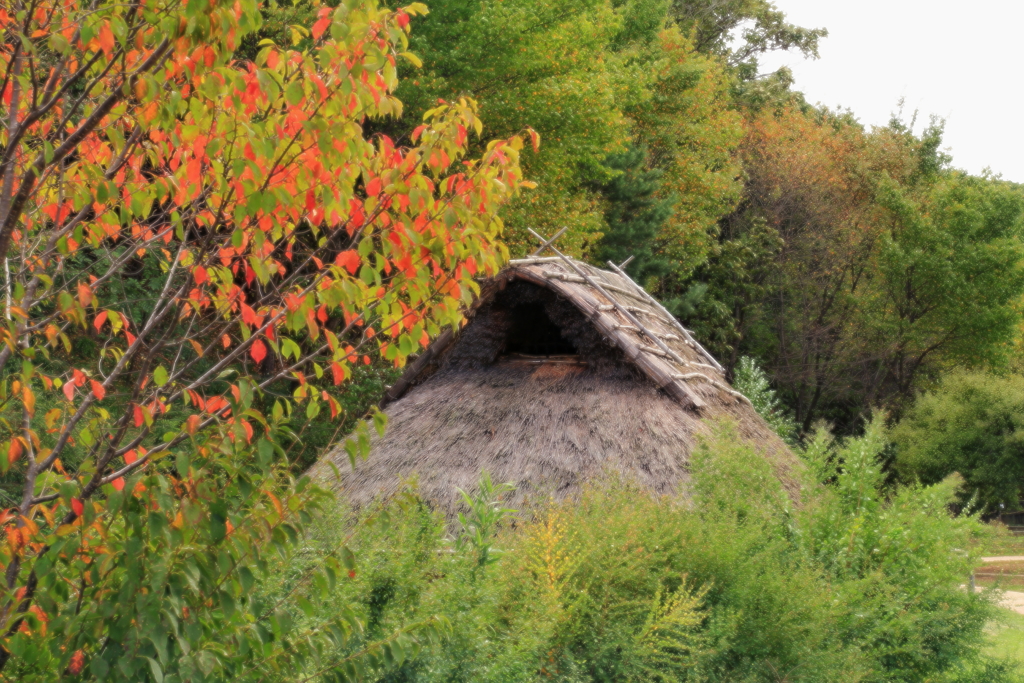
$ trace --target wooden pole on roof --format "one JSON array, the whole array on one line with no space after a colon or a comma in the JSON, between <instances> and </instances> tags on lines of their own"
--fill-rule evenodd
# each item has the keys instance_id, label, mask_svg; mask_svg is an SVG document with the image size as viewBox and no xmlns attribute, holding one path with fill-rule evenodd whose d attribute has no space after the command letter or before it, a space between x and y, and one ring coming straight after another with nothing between
<instances>
[{"instance_id":1,"label":"wooden pole on roof","mask_svg":"<svg viewBox=\"0 0 1024 683\"><path fill-rule=\"evenodd\" d=\"M608 261L608 265L619 275L629 282L643 298L647 302L657 307L684 336L684 338L696 348L710 363L714 368L724 375L725 373L724 369L710 353L698 342L693 337L671 313L658 301L624 272L623 267L630 261L628 260L620 266L616 266L613 262Z\"/></svg>"},{"instance_id":2,"label":"wooden pole on roof","mask_svg":"<svg viewBox=\"0 0 1024 683\"><path fill-rule=\"evenodd\" d=\"M530 258L539 256L546 249L551 248L555 241L568 230L568 226L564 226L554 234L551 238L546 240L531 229L527 229L542 242L540 247L530 254Z\"/></svg>"}]
</instances>

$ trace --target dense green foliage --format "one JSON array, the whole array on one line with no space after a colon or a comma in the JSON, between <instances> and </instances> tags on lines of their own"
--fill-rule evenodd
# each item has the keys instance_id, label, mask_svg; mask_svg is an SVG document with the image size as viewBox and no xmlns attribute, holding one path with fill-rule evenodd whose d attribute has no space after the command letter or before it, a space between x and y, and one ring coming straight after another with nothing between
<instances>
[{"instance_id":1,"label":"dense green foliage","mask_svg":"<svg viewBox=\"0 0 1024 683\"><path fill-rule=\"evenodd\" d=\"M976 504L987 513L1016 510L1018 502L1024 498L1024 378L1016 374L999 376L983 373L956 372L946 375L938 385L921 395L892 433L898 449L896 463L901 474L908 479L918 478L925 483L933 483L957 471L965 480L962 503L975 499Z\"/></svg>"},{"instance_id":2,"label":"dense green foliage","mask_svg":"<svg viewBox=\"0 0 1024 683\"><path fill-rule=\"evenodd\" d=\"M879 422L865 436L838 447L822 432L811 443L799 507L795 505L762 458L725 431L695 452L693 500L660 499L615 478L590 486L579 502L537 503L486 536L492 562L480 563L480 536L473 544L460 542L476 511L501 509L488 495L472 499L462 524L447 524L417 497L414 488L364 514L354 527L329 517L308 547L304 561L315 566L321 553L344 539L357 552L357 574L314 610L313 621L354 603L371 639L429 615L444 614L452 633L441 645L407 661L385 681L715 681L903 681L1009 681L1014 679L978 654L984 623L993 611L986 596L959 589L973 562L966 551L978 524L970 517L951 517L946 507L956 493L956 479L884 493L878 456L885 443Z\"/></svg>"}]
</instances>

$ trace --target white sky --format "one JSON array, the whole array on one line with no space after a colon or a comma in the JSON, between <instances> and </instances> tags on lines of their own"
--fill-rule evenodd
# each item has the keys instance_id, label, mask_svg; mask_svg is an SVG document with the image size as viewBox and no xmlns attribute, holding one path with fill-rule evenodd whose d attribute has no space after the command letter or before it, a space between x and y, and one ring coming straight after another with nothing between
<instances>
[{"instance_id":1,"label":"white sky","mask_svg":"<svg viewBox=\"0 0 1024 683\"><path fill-rule=\"evenodd\" d=\"M811 103L847 108L865 125L885 125L901 97L905 98L904 119L919 110L915 132L920 132L932 113L946 119L944 146L953 157L952 165L978 175L987 167L1011 181L1024 182L1024 0L775 0L776 6L786 14L791 22L804 27L826 27L831 34L820 42L820 60L804 60L799 54L777 53L761 57L762 73L786 64L794 71L795 85Z\"/></svg>"}]
</instances>

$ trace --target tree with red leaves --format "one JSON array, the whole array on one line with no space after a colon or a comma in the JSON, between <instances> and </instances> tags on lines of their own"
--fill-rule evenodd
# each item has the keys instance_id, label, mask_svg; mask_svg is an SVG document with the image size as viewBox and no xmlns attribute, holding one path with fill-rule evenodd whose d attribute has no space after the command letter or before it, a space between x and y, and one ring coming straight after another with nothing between
<instances>
[{"instance_id":1,"label":"tree with red leaves","mask_svg":"<svg viewBox=\"0 0 1024 683\"><path fill-rule=\"evenodd\" d=\"M417 61L406 50L410 16L427 11L420 3L391 11L370 0L347 0L336 8L323 7L298 49L264 40L254 61L234 59L241 40L260 27L260 0L130 0L120 3L73 0L17 0L0 8L0 259L6 291L0 355L0 470L20 483L20 498L1 518L7 539L0 547L0 676L49 681L55 671L129 680L243 680L307 665L353 677L401 657L441 626L420 623L333 661L323 653L346 646L359 627L354 618L297 626L285 605L257 604L250 595L271 550L293 546L318 494L307 479L294 480L282 462L292 412L339 411L338 396L309 380L326 376L341 386L371 347L398 366L445 326L455 325L476 287L474 276L494 273L505 257L496 210L524 185L518 166L521 137L493 141L477 160L464 158L470 135L482 133L473 100L441 102L427 113L408 148L362 132L367 119L398 115L403 105L393 95L398 60ZM354 567L355 557L342 547L311 584L325 590ZM366 449L365 428L347 444L354 458Z\"/></svg>"}]
</instances>

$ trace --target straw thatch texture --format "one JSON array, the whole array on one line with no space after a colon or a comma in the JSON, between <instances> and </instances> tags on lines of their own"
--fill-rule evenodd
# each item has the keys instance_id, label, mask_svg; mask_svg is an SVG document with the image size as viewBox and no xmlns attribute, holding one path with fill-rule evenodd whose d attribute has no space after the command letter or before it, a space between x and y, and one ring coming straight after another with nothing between
<instances>
[{"instance_id":1,"label":"straw thatch texture","mask_svg":"<svg viewBox=\"0 0 1024 683\"><path fill-rule=\"evenodd\" d=\"M662 495L676 492L688 482L688 456L700 435L710 435L714 420L726 417L736 423L739 435L757 446L792 491L789 472L796 458L742 397L728 387L715 362L627 278L577 262L537 259L517 262L483 287L459 334L443 334L410 367L384 399L390 423L383 438L375 439L370 457L352 469L343 450L326 455L344 474L338 485L352 504L360 506L402 487L402 480L416 475L421 495L451 512L458 504L457 488L472 490L484 469L496 480L516 482L519 498L534 491L559 497L572 494L582 482L608 469L621 472ZM331 469L321 463L313 472L327 478Z\"/></svg>"}]
</instances>

